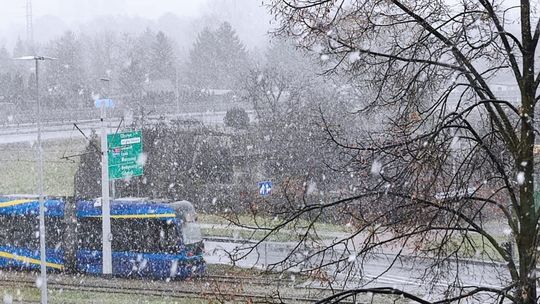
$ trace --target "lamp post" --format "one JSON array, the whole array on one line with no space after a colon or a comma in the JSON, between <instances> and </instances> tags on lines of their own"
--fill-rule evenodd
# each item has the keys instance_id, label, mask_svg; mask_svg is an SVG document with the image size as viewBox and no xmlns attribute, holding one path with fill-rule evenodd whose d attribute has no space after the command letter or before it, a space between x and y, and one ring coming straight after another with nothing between
<instances>
[{"instance_id":1,"label":"lamp post","mask_svg":"<svg viewBox=\"0 0 540 304\"><path fill-rule=\"evenodd\" d=\"M37 138L38 158L37 162L38 174L38 184L39 206L39 222L40 256L41 282L41 304L47 304L47 285L46 262L45 226L45 215L43 177L43 155L41 137L41 105L39 95L39 62L47 60L55 60L55 58L40 56L25 56L14 59L19 60L34 60L35 62L36 101L37 105Z\"/></svg>"}]
</instances>

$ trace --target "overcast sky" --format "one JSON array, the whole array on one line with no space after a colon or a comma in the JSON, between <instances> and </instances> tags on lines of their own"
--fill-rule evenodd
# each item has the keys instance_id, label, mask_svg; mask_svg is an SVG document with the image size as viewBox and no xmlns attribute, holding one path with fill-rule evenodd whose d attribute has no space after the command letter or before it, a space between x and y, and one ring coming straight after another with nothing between
<instances>
[{"instance_id":1,"label":"overcast sky","mask_svg":"<svg viewBox=\"0 0 540 304\"><path fill-rule=\"evenodd\" d=\"M213 16L219 22L228 21L232 24L242 41L250 47L258 47L266 38L270 19L265 8L261 6L261 0L32 0L34 32L34 40L39 43L53 39L66 30L71 30L77 32L83 29L87 31L94 26L92 22L102 22L94 27L98 29L115 24L114 30L121 32L128 31L141 31L140 26L146 26L144 22L128 21L134 20L138 17L154 21L167 13L171 13L181 18L188 18L194 20L199 17ZM5 46L11 49L18 37L22 40L26 40L26 0L0 0L0 46ZM119 18L129 23L116 24L113 22L103 23L101 16L111 17L111 22ZM169 28L169 34L173 34Z\"/></svg>"},{"instance_id":2,"label":"overcast sky","mask_svg":"<svg viewBox=\"0 0 540 304\"><path fill-rule=\"evenodd\" d=\"M47 15L59 17L68 23L80 21L87 21L99 15L121 15L138 16L155 19L168 11L180 16L195 16L199 15L204 7L207 0L33 0L32 3L34 19ZM24 24L26 12L26 0L0 0L0 27L4 28L18 24Z\"/></svg>"}]
</instances>

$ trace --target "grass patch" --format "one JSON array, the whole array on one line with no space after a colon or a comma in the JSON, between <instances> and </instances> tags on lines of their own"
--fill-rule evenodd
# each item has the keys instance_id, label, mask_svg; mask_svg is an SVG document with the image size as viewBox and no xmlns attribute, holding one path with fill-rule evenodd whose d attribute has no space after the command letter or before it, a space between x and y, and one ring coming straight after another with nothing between
<instances>
[{"instance_id":1,"label":"grass patch","mask_svg":"<svg viewBox=\"0 0 540 304\"><path fill-rule=\"evenodd\" d=\"M253 217L249 215L238 215L238 221L243 225L256 227L254 226L258 225L261 227L273 227L281 222L281 219L266 217L259 216ZM319 222L315 222L313 228L317 231L335 232L339 232L346 233L351 232L351 228L342 225ZM200 223L213 224L229 225L234 226L226 217L220 215L212 214L199 214L199 219L198 217ZM311 223L306 220L299 220L295 222L297 227L306 227ZM295 227L288 227L284 229L292 229Z\"/></svg>"},{"instance_id":2,"label":"grass patch","mask_svg":"<svg viewBox=\"0 0 540 304\"><path fill-rule=\"evenodd\" d=\"M183 299L135 294L122 294L91 292L72 290L53 289L49 288L49 293L48 297L50 303L104 303L117 304L148 303L155 304L174 303L197 304L208 303L208 301L203 299L195 299L183 298ZM16 303L39 302L40 298L40 290L36 288L23 287L17 288L0 286L0 293L3 297L4 303Z\"/></svg>"},{"instance_id":3,"label":"grass patch","mask_svg":"<svg viewBox=\"0 0 540 304\"><path fill-rule=\"evenodd\" d=\"M438 247L443 246L442 255L457 254L458 257L466 259L480 260L485 261L504 262L503 259L495 248L487 239L480 235L472 233L467 236L467 239L461 236L454 236L447 240L433 240L426 244L424 250L432 252L436 252ZM501 236L493 235L496 241L501 244L507 241L507 238Z\"/></svg>"},{"instance_id":4,"label":"grass patch","mask_svg":"<svg viewBox=\"0 0 540 304\"><path fill-rule=\"evenodd\" d=\"M37 193L37 147L31 142L21 142L23 143L4 144L0 145L0 177L0 194L12 194L19 193L30 194ZM53 196L58 196L73 195L74 183L74 178L79 162L78 157L67 159L62 159L62 157L82 153L86 144L84 139L64 139L62 140L51 140L43 142L44 162L44 191L46 195Z\"/></svg>"},{"instance_id":5,"label":"grass patch","mask_svg":"<svg viewBox=\"0 0 540 304\"><path fill-rule=\"evenodd\" d=\"M261 230L255 230L243 229L234 225L227 219L222 216L211 214L199 214L199 219L200 223L207 224L224 225L227 227L202 228L202 231L204 236L225 237L236 239L241 239L260 240L266 236L268 232ZM300 220L294 224L297 226L290 225L283 228L279 231L273 233L265 240L272 241L297 241L305 231L305 227L309 226L309 222L304 220ZM331 239L335 238L337 233L351 233L350 228L343 225L339 225L326 223L316 222L311 229L319 234L323 238L327 237ZM280 223L280 219L265 218L259 216L255 218L247 215L239 215L238 219L241 224L247 226L254 227L258 226L267 228L274 227ZM330 234L325 236L325 233Z\"/></svg>"},{"instance_id":6,"label":"grass patch","mask_svg":"<svg viewBox=\"0 0 540 304\"><path fill-rule=\"evenodd\" d=\"M201 229L203 236L222 237L241 240L262 240L266 236L267 232L263 231L258 231L238 229L230 228L231 229L215 228L203 228ZM299 239L298 237L293 234L281 232L276 232L278 233L273 233L265 240L270 241L282 242L291 241L295 241Z\"/></svg>"}]
</instances>

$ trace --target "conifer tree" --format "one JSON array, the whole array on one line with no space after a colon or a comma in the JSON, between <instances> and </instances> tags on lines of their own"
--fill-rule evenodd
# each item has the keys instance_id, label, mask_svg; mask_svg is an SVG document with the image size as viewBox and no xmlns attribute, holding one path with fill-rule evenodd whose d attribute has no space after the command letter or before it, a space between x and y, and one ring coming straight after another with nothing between
<instances>
[{"instance_id":1,"label":"conifer tree","mask_svg":"<svg viewBox=\"0 0 540 304\"><path fill-rule=\"evenodd\" d=\"M216 30L212 31L206 28L199 34L195 43L189 54L188 71L188 78L191 85L202 88L221 89L233 89L237 87L242 74L244 76L249 64L248 54L244 46L229 23L225 22Z\"/></svg>"}]
</instances>

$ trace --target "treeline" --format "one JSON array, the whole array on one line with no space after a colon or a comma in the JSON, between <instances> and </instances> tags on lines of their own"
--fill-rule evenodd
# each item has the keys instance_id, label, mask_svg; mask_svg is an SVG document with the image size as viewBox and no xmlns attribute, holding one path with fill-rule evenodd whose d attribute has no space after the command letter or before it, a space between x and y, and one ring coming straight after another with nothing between
<instances>
[{"instance_id":1,"label":"treeline","mask_svg":"<svg viewBox=\"0 0 540 304\"><path fill-rule=\"evenodd\" d=\"M42 95L48 107L69 109L90 107L97 95L107 95L118 96L129 104L138 105L148 103L171 102L175 100L175 91L180 90L184 96L197 97L186 92L199 92L203 89L238 89L242 77L252 65L254 61L230 24L225 22L215 29L207 28L200 32L187 57L180 58L176 42L162 32L148 29L139 34L116 33L112 31L99 33L91 36L83 33L66 32L60 37L45 44L32 47L19 39L11 52L0 45L0 103L15 105L18 110L26 110L35 98L33 64L12 59L24 56L38 54L58 59L41 65L40 72ZM103 78L111 79L104 83ZM196 98L190 101L197 102Z\"/></svg>"}]
</instances>

